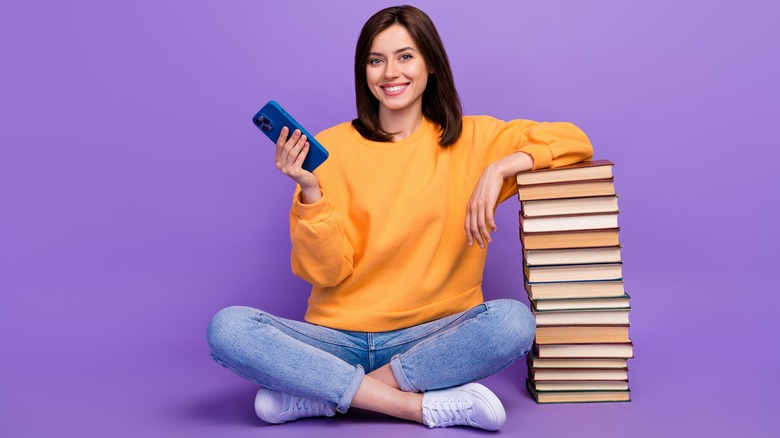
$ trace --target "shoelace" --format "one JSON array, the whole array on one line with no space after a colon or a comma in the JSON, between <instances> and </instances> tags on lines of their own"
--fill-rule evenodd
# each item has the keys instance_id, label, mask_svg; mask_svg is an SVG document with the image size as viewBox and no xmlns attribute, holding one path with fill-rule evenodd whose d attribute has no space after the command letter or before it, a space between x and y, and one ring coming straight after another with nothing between
<instances>
[{"instance_id":1,"label":"shoelace","mask_svg":"<svg viewBox=\"0 0 780 438\"><path fill-rule=\"evenodd\" d=\"M306 398L295 396L290 396L290 407L289 409L293 415L308 416L326 416L329 412L325 403Z\"/></svg>"},{"instance_id":2,"label":"shoelace","mask_svg":"<svg viewBox=\"0 0 780 438\"><path fill-rule=\"evenodd\" d=\"M426 424L433 424L438 427L445 427L455 425L471 425L473 421L470 416L473 411L473 401L458 398L454 400L426 400L425 409L423 411L424 420Z\"/></svg>"}]
</instances>

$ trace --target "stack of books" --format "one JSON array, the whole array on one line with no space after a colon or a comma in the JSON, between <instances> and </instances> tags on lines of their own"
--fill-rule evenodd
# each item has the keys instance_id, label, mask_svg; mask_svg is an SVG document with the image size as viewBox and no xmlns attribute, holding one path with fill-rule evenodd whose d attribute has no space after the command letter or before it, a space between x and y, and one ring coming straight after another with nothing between
<instances>
[{"instance_id":1,"label":"stack of books","mask_svg":"<svg viewBox=\"0 0 780 438\"><path fill-rule=\"evenodd\" d=\"M629 298L624 289L618 221L618 198L614 188L613 163L607 160L595 160L564 167L524 172L517 175L518 194L521 203L520 220L520 237L523 247L524 283L537 324L536 338L528 360L527 389L538 403L630 401L627 360L633 357L633 346L629 336Z\"/></svg>"}]
</instances>

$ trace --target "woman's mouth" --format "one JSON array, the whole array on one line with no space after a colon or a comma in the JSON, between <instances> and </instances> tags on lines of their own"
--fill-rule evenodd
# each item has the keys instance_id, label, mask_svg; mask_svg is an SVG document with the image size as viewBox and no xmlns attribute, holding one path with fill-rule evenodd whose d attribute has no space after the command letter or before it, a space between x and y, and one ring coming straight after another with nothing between
<instances>
[{"instance_id":1,"label":"woman's mouth","mask_svg":"<svg viewBox=\"0 0 780 438\"><path fill-rule=\"evenodd\" d=\"M386 95L393 96L400 94L407 88L409 84L405 83L406 84L387 84L380 86Z\"/></svg>"}]
</instances>

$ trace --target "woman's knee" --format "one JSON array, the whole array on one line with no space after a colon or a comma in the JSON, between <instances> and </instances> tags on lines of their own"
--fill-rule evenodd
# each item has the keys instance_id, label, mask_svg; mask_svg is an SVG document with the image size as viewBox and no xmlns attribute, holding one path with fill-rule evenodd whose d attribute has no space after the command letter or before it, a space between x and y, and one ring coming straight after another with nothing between
<instances>
[{"instance_id":1,"label":"woman's knee","mask_svg":"<svg viewBox=\"0 0 780 438\"><path fill-rule=\"evenodd\" d=\"M207 329L207 340L212 352L212 354L221 350L228 345L233 345L242 335L245 331L251 315L257 311L251 308L242 306L232 306L223 309L216 313L210 322Z\"/></svg>"},{"instance_id":2,"label":"woman's knee","mask_svg":"<svg viewBox=\"0 0 780 438\"><path fill-rule=\"evenodd\" d=\"M535 335L536 324L534 316L526 305L516 300L508 299L504 299L489 302L489 305L497 320L498 328L499 332L505 337L505 345L507 349L507 354L521 356L529 352L531 348Z\"/></svg>"}]
</instances>

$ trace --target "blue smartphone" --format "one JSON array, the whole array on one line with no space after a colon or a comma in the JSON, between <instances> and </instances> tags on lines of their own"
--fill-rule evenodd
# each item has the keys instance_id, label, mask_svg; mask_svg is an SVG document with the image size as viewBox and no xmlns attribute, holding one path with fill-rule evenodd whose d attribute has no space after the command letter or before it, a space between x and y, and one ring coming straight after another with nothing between
<instances>
[{"instance_id":1,"label":"blue smartphone","mask_svg":"<svg viewBox=\"0 0 780 438\"><path fill-rule=\"evenodd\" d=\"M328 152L322 145L276 102L272 100L263 106L253 117L253 122L275 145L279 137L284 126L288 126L288 139L296 128L306 136L310 146L309 151L302 165L303 169L311 172L323 163L328 157Z\"/></svg>"}]
</instances>

